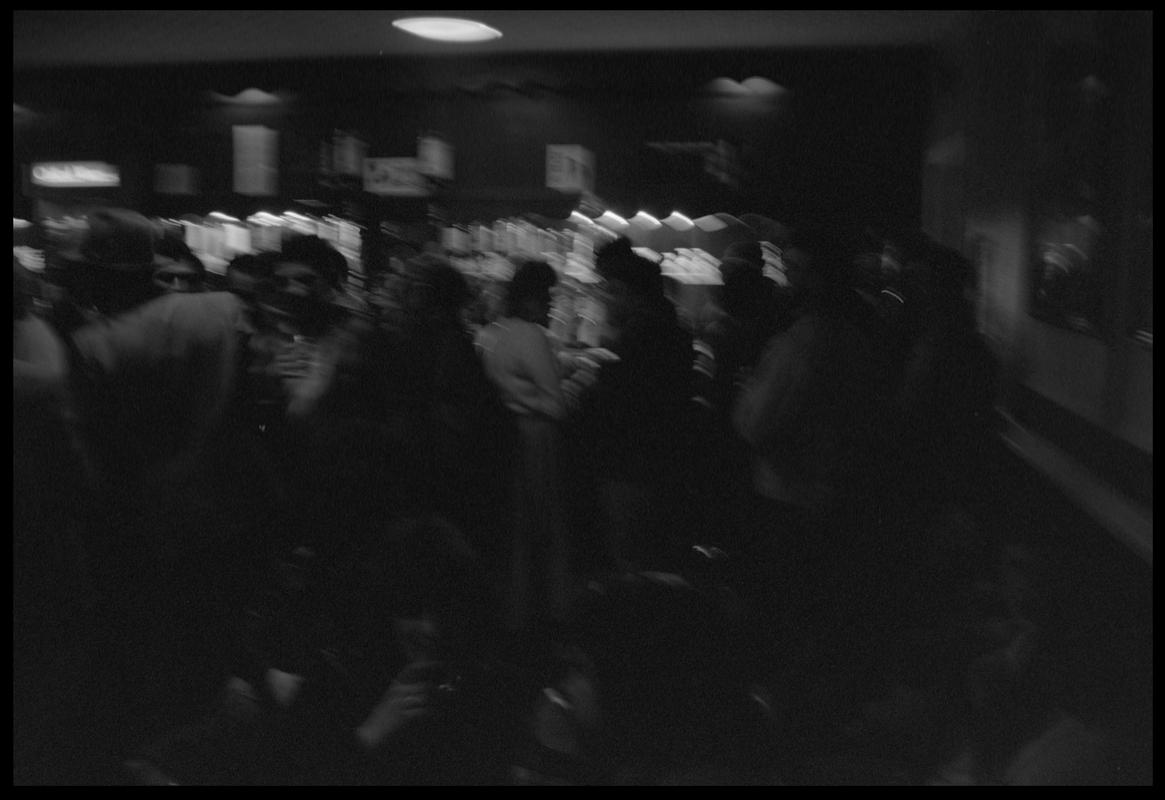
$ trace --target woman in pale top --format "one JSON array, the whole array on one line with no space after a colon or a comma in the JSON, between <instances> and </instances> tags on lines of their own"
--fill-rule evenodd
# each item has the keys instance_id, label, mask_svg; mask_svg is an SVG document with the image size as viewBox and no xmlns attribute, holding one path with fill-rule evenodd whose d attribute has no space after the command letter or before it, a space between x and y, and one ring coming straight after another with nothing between
<instances>
[{"instance_id":1,"label":"woman in pale top","mask_svg":"<svg viewBox=\"0 0 1165 800\"><path fill-rule=\"evenodd\" d=\"M479 332L475 341L489 377L498 388L504 405L515 417L522 444L513 482L515 519L509 587L511 628L522 629L538 619L559 620L567 608L569 551L559 467L561 446L559 424L566 413L557 360L546 331L551 303L551 288L558 282L556 273L546 262L532 261L520 264L507 287L502 316Z\"/></svg>"}]
</instances>

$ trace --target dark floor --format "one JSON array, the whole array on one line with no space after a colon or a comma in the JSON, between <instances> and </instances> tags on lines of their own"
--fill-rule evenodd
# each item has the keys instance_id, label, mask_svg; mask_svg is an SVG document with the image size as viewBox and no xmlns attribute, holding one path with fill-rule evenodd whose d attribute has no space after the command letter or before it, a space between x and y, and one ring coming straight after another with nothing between
<instances>
[{"instance_id":1,"label":"dark floor","mask_svg":"<svg viewBox=\"0 0 1165 800\"><path fill-rule=\"evenodd\" d=\"M706 785L1152 785L1153 652L1152 569L1034 478L1028 484L1014 487L1022 501L952 509L936 537L949 539L934 580L951 580L942 607L837 635L803 645L805 657L788 659L791 671L761 677L751 697L768 712L771 739L746 767L692 763L688 769L626 770L607 782ZM14 785L126 785L130 782L121 765L132 743L147 741L200 714L194 703L126 705L94 689L69 690L86 671L87 652L78 638L49 645L60 651L35 661L36 677L15 674ZM55 686L36 695L22 693L21 686ZM976 540L992 543L986 549L967 545Z\"/></svg>"}]
</instances>

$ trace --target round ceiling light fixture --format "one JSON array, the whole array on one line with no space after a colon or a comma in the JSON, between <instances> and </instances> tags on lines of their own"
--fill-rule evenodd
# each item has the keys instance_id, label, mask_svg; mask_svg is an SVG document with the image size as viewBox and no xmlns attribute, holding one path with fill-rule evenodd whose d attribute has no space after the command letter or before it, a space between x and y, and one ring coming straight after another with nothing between
<instances>
[{"instance_id":1,"label":"round ceiling light fixture","mask_svg":"<svg viewBox=\"0 0 1165 800\"><path fill-rule=\"evenodd\" d=\"M413 35L427 39L446 42L466 43L487 41L500 38L503 34L496 29L477 21L457 18L437 17L412 17L394 20L391 25Z\"/></svg>"}]
</instances>

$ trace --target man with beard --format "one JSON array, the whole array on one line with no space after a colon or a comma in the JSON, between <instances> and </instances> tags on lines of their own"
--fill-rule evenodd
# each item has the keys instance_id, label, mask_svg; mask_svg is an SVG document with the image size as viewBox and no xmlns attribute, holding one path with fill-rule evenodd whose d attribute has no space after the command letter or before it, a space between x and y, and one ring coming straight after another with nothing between
<instances>
[{"instance_id":1,"label":"man with beard","mask_svg":"<svg viewBox=\"0 0 1165 800\"><path fill-rule=\"evenodd\" d=\"M253 317L257 329L250 338L247 398L272 457L282 466L289 496L305 506L292 515L307 530L285 531L285 541L302 545L319 537L323 528L335 525L334 511L344 511L330 491L356 488L342 477L345 473L361 484L371 477L370 472L350 473L363 461L379 458L368 434L381 414L383 393L378 391L379 370L373 369L377 330L371 321L344 303L343 282L348 269L343 255L317 236L298 236L286 241L280 253L271 256L271 282L258 296L259 313ZM324 471L333 466L342 471L332 474ZM368 493L351 492L353 499ZM327 474L327 487L319 478Z\"/></svg>"}]
</instances>

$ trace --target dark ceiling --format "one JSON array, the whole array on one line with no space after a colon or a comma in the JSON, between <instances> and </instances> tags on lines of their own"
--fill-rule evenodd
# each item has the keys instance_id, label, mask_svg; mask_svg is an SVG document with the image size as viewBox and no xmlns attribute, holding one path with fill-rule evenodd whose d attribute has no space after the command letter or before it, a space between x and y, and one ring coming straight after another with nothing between
<instances>
[{"instance_id":1,"label":"dark ceiling","mask_svg":"<svg viewBox=\"0 0 1165 800\"><path fill-rule=\"evenodd\" d=\"M614 53L686 50L812 49L927 46L947 35L967 12L946 10L826 10L770 11L751 10L437 11L350 10L172 11L14 10L14 69L114 65L172 64L366 57L434 57L454 54L473 55L540 53ZM413 37L392 28L391 21L403 16L465 16L485 22L503 31L501 40L471 45L440 44Z\"/></svg>"}]
</instances>

